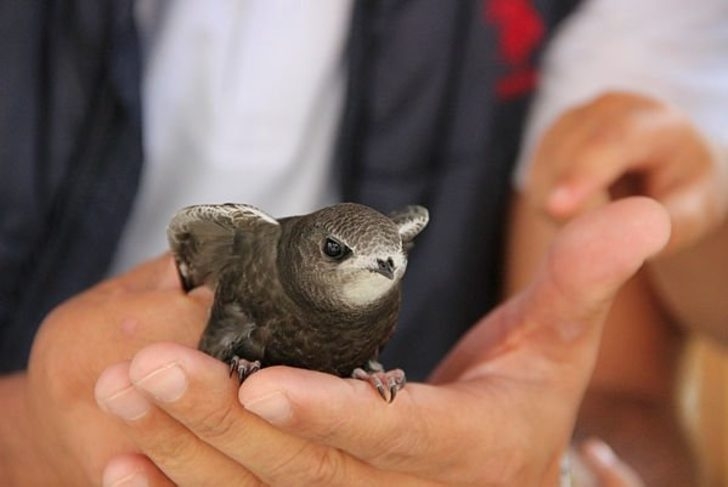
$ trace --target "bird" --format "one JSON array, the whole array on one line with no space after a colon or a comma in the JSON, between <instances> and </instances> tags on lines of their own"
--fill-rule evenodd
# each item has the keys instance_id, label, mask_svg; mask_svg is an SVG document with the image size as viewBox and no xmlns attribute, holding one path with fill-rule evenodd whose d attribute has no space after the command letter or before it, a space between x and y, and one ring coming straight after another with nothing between
<instances>
[{"instance_id":1,"label":"bird","mask_svg":"<svg viewBox=\"0 0 728 487\"><path fill-rule=\"evenodd\" d=\"M407 380L402 369L385 370L378 360L379 353L394 332L401 304L401 285L414 239L429 222L429 212L424 206L410 205L386 215L366 205L346 202L325 207L311 213L277 219L252 205L235 203L193 205L181 209L172 218L167 229L167 236L183 288L187 291L206 285L215 291L207 325L199 341L200 350L230 365L230 375L237 373L240 383L264 366L284 365L320 371L342 377L351 377L369 382L386 402L392 402Z\"/></svg>"}]
</instances>

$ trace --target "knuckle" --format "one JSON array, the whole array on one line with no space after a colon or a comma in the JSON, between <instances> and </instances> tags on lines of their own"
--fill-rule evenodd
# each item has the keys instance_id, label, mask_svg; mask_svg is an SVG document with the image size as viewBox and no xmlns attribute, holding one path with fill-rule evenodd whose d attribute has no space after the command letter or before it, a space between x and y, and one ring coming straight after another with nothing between
<instances>
[{"instance_id":1,"label":"knuckle","mask_svg":"<svg viewBox=\"0 0 728 487\"><path fill-rule=\"evenodd\" d=\"M184 471L188 466L193 464L200 457L201 443L198 441L181 441L177 438L164 435L147 435L148 444L141 446L146 455L156 463L173 471Z\"/></svg>"},{"instance_id":2,"label":"knuckle","mask_svg":"<svg viewBox=\"0 0 728 487\"><path fill-rule=\"evenodd\" d=\"M273 479L279 479L283 482L292 478L298 478L297 485L306 486L335 485L345 485L343 478L345 460L342 453L338 450L312 443L306 443L296 451L281 459L280 463L271 470L270 474ZM274 485L280 483L274 481Z\"/></svg>"},{"instance_id":3,"label":"knuckle","mask_svg":"<svg viewBox=\"0 0 728 487\"><path fill-rule=\"evenodd\" d=\"M240 425L234 404L230 403L226 403L220 407L214 407L191 422L190 427L198 436L213 441L228 438L233 434L233 430Z\"/></svg>"},{"instance_id":4,"label":"knuckle","mask_svg":"<svg viewBox=\"0 0 728 487\"><path fill-rule=\"evenodd\" d=\"M622 158L618 156L623 153L626 136L629 132L627 124L622 122L615 122L606 124L598 124L591 131L585 135L583 140L576 150L573 159L573 167L582 170L603 169L604 158L608 156L610 161L622 161Z\"/></svg>"},{"instance_id":5,"label":"knuckle","mask_svg":"<svg viewBox=\"0 0 728 487\"><path fill-rule=\"evenodd\" d=\"M429 454L438 448L438 441L432 441L437 438L434 430L432 421L428 421L418 408L408 408L406 415L407 420L395 420L383 422L381 426L375 433L380 440L374 456L368 460L375 465L383 465L390 466L407 465L415 458L427 458ZM405 399L403 397L397 399Z\"/></svg>"},{"instance_id":6,"label":"knuckle","mask_svg":"<svg viewBox=\"0 0 728 487\"><path fill-rule=\"evenodd\" d=\"M447 449L441 450L445 442L440 437L439 427L431 421L426 421L420 417L411 422L408 430L403 431L393 439L390 448L392 455L396 454L402 459L403 463L419 458L425 458L435 452L444 457L448 454Z\"/></svg>"},{"instance_id":7,"label":"knuckle","mask_svg":"<svg viewBox=\"0 0 728 487\"><path fill-rule=\"evenodd\" d=\"M321 485L338 485L341 477L344 461L340 451L329 448L313 448L318 452L314 454L314 464L311 473L310 485L316 486Z\"/></svg>"},{"instance_id":8,"label":"knuckle","mask_svg":"<svg viewBox=\"0 0 728 487\"><path fill-rule=\"evenodd\" d=\"M320 443L327 444L336 444L342 432L347 429L350 418L344 415L338 414L333 414L323 420L314 416L315 412L309 415L305 413L294 414L292 424L293 428L308 438ZM307 420L311 417L315 419Z\"/></svg>"},{"instance_id":9,"label":"knuckle","mask_svg":"<svg viewBox=\"0 0 728 487\"><path fill-rule=\"evenodd\" d=\"M617 141L621 138L614 128L606 127L599 127L589 134L579 149L578 157L574 159L577 163L580 162L584 165L593 164L598 157L606 151L611 149L612 143Z\"/></svg>"}]
</instances>

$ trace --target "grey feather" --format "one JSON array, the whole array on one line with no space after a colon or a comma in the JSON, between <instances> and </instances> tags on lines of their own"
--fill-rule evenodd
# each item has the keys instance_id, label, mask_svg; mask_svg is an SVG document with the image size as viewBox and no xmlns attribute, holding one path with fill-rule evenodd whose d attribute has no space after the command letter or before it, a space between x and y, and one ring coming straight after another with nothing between
<instances>
[{"instance_id":1,"label":"grey feather","mask_svg":"<svg viewBox=\"0 0 728 487\"><path fill-rule=\"evenodd\" d=\"M391 213L389 215L398 227L401 238L406 243L413 241L416 236L423 230L429 221L429 213L427 209L418 205L411 205Z\"/></svg>"},{"instance_id":2,"label":"grey feather","mask_svg":"<svg viewBox=\"0 0 728 487\"><path fill-rule=\"evenodd\" d=\"M184 288L188 291L195 287L207 284L214 287L219 279L221 272L237 254L254 251L246 246L250 242L245 235L255 235L266 230L277 237L279 230L279 223L272 217L261 210L251 205L227 203L228 204L197 205L184 208L176 213L168 226L167 235L170 247L175 257Z\"/></svg>"}]
</instances>

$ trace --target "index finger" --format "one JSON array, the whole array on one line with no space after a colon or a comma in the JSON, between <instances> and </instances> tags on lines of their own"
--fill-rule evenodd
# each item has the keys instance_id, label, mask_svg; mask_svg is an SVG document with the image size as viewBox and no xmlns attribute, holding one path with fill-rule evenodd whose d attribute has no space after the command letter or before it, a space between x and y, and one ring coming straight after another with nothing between
<instances>
[{"instance_id":1,"label":"index finger","mask_svg":"<svg viewBox=\"0 0 728 487\"><path fill-rule=\"evenodd\" d=\"M475 451L496 451L487 444L491 441L486 430L496 424L498 406L491 401L490 408L484 407L482 395L473 384L462 384L445 387L411 383L398 393L395 401L386 404L368 383L353 379L343 379L327 374L286 367L273 367L256 373L245 382L239 391L239 399L245 408L286 431L342 450L380 469L444 482L448 485L466 483L468 475L482 470L483 456L470 454ZM481 434L472 434L477 428L482 428ZM508 440L503 438L501 452L508 449L502 447Z\"/></svg>"}]
</instances>

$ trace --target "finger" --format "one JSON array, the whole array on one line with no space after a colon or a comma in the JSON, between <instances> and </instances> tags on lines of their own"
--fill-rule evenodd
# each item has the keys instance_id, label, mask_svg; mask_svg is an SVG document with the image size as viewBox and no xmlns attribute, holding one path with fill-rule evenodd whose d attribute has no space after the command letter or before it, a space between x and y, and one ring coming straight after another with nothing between
<instances>
[{"instance_id":1,"label":"finger","mask_svg":"<svg viewBox=\"0 0 728 487\"><path fill-rule=\"evenodd\" d=\"M567 219L589 207L600 206L608 201L608 190L618 179L631 169L632 161L627 153L628 148L621 144L597 144L591 143L576 149L574 153L563 157L568 158L567 167L555 179L551 188L547 191L543 205L548 214L557 219Z\"/></svg>"},{"instance_id":2,"label":"finger","mask_svg":"<svg viewBox=\"0 0 728 487\"><path fill-rule=\"evenodd\" d=\"M142 455L138 454L122 454L114 457L109 461L104 469L102 477L102 487L136 487L140 486L151 487L173 487L174 483L163 474L149 459Z\"/></svg>"},{"instance_id":3,"label":"finger","mask_svg":"<svg viewBox=\"0 0 728 487\"><path fill-rule=\"evenodd\" d=\"M177 269L171 254L168 252L160 256L145 262L118 276L115 280L117 283L122 285L129 291L170 290L178 290L182 293L182 289Z\"/></svg>"},{"instance_id":4,"label":"finger","mask_svg":"<svg viewBox=\"0 0 728 487\"><path fill-rule=\"evenodd\" d=\"M628 465L621 460L607 444L600 440L596 439L591 439L586 441L581 445L579 458L583 461L590 474L595 478L597 487L642 487L644 484L637 473Z\"/></svg>"},{"instance_id":5,"label":"finger","mask_svg":"<svg viewBox=\"0 0 728 487\"><path fill-rule=\"evenodd\" d=\"M473 365L514 350L526 350L540 354L554 364L565 364L565 369L579 373L572 377L580 383L590 372L589 366L595 355L601 323L618 288L637 271L644 261L661 250L669 239L670 223L664 208L652 200L642 197L632 197L609 204L573 221L558 234L531 285L514 299L477 325L460 341L433 376L434 381L452 380L467 370L470 377L478 372ZM535 372L537 367L522 372Z\"/></svg>"},{"instance_id":6,"label":"finger","mask_svg":"<svg viewBox=\"0 0 728 487\"><path fill-rule=\"evenodd\" d=\"M127 434L145 455L153 461L166 477L178 485L226 485L259 486L260 482L248 471L202 441L182 425L157 408L140 392L134 387L129 379L129 363L121 363L106 369L96 383L95 396L99 407L125 421Z\"/></svg>"},{"instance_id":7,"label":"finger","mask_svg":"<svg viewBox=\"0 0 728 487\"><path fill-rule=\"evenodd\" d=\"M579 132L580 139L565 147L556 156L560 164L552 170L554 174L550 186L544 194L543 206L551 216L562 219L570 217L585 209L607 201L610 188L624 176L631 172L644 171L656 162L651 155L658 145L655 127L651 127L630 111L611 111L597 112L590 116L593 120L591 130ZM542 165L547 166L553 161L540 161Z\"/></svg>"},{"instance_id":8,"label":"finger","mask_svg":"<svg viewBox=\"0 0 728 487\"><path fill-rule=\"evenodd\" d=\"M573 153L576 148L588 134L593 131L597 120L593 113L586 106L578 106L569 110L559 117L540 139L532 155L532 160L525 175L524 186L530 197L539 207L543 207L544 202L559 176L567 166L569 160L568 155Z\"/></svg>"},{"instance_id":9,"label":"finger","mask_svg":"<svg viewBox=\"0 0 728 487\"><path fill-rule=\"evenodd\" d=\"M676 110L664 104L648 98L627 93L612 93L598 98L571 112L568 130L559 129L559 121L545 138L550 140L551 151L541 150L536 152L534 172L541 176L531 191L537 206L543 207L552 217L563 219L606 201L609 189L624 176L636 172L647 178L646 186L652 186L651 179L659 180L696 166L690 163L685 164L680 155L687 150L694 151L696 138L689 121ZM643 193L658 198L659 194Z\"/></svg>"},{"instance_id":10,"label":"finger","mask_svg":"<svg viewBox=\"0 0 728 487\"><path fill-rule=\"evenodd\" d=\"M473 480L463 476L484 470L482 455L468 456L468 451L483 451L494 438L472 433L480 425L495 425L493 410L497 408L495 402L488 404L494 409L484 408L478 385L466 384L449 388L410 383L398 393L395 401L386 404L368 382L351 379L344 380L327 374L285 367L275 367L257 372L240 387L239 400L249 410L282 429L348 452L380 469L411 473L447 484L462 484ZM502 438L495 451L507 452L508 438ZM487 461L494 464L507 459L496 454Z\"/></svg>"},{"instance_id":11,"label":"finger","mask_svg":"<svg viewBox=\"0 0 728 487\"><path fill-rule=\"evenodd\" d=\"M592 191L588 191L584 188L574 187L564 183L570 170L576 165L583 164L582 158L592 153L599 156L602 148L606 148L610 151L620 150L625 143L624 114L634 112L634 103L642 103L642 98L635 100L636 96L626 93L607 93L568 110L556 120L546 132L533 156L532 177L526 186L530 197L538 206L549 211L557 211L550 216L562 218L568 208L561 209L559 205L575 206L577 200L584 200ZM598 163L595 170L601 170L606 167ZM549 201L553 199L555 208L551 208Z\"/></svg>"},{"instance_id":12,"label":"finger","mask_svg":"<svg viewBox=\"0 0 728 487\"><path fill-rule=\"evenodd\" d=\"M157 344L140 351L131 363L129 375L135 385L155 398L156 403L198 437L244 467L268 485L341 485L406 485L410 480L404 478L394 479L338 450L285 433L243 408L237 399L237 383L229 378L228 369L224 364L200 352L173 344Z\"/></svg>"}]
</instances>

